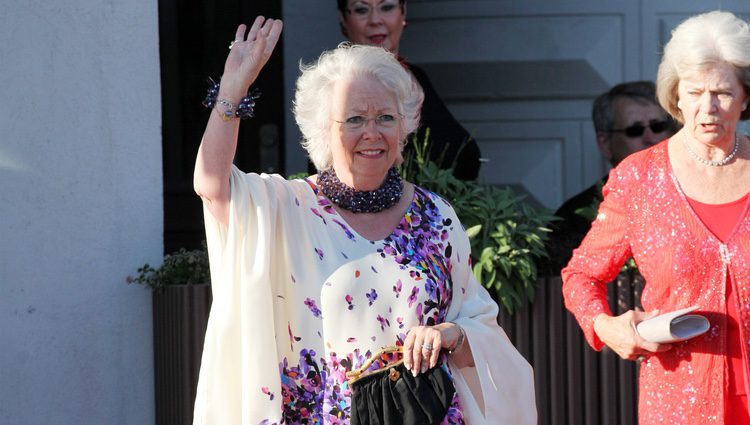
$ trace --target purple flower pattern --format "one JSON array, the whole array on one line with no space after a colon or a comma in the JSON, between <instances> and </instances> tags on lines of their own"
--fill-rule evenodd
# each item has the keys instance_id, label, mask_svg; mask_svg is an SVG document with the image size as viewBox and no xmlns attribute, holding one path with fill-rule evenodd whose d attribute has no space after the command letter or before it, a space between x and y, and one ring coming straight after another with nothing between
<instances>
[{"instance_id":1,"label":"purple flower pattern","mask_svg":"<svg viewBox=\"0 0 750 425\"><path fill-rule=\"evenodd\" d=\"M394 294L395 292L395 297L398 299L402 290L403 285L400 279L394 284L393 289Z\"/></svg>"},{"instance_id":2,"label":"purple flower pattern","mask_svg":"<svg viewBox=\"0 0 750 425\"><path fill-rule=\"evenodd\" d=\"M315 317L321 317L321 310L317 307L316 302L316 301L310 298L306 298L304 302L304 303L312 313Z\"/></svg>"},{"instance_id":3,"label":"purple flower pattern","mask_svg":"<svg viewBox=\"0 0 750 425\"><path fill-rule=\"evenodd\" d=\"M390 327L390 323L388 319L383 317L380 315L377 316L377 321L379 322L381 330L384 330L386 326L387 327Z\"/></svg>"},{"instance_id":4,"label":"purple flower pattern","mask_svg":"<svg viewBox=\"0 0 750 425\"><path fill-rule=\"evenodd\" d=\"M428 299L416 307L420 312L420 325L434 325L444 322L452 296L451 261L452 247L448 241L449 230L453 224L451 218L444 218L430 195L438 199L437 196L416 187L413 205L392 235L384 240L384 246L378 250L383 258L390 257L400 265L411 268L410 273L428 295ZM414 285L409 298L409 307L415 302L420 286Z\"/></svg>"},{"instance_id":5,"label":"purple flower pattern","mask_svg":"<svg viewBox=\"0 0 750 425\"><path fill-rule=\"evenodd\" d=\"M371 306L377 298L377 293L375 289L373 288L372 287L370 292L366 294L366 298L368 299L368 305Z\"/></svg>"},{"instance_id":6,"label":"purple flower pattern","mask_svg":"<svg viewBox=\"0 0 750 425\"><path fill-rule=\"evenodd\" d=\"M339 220L332 218L333 222L337 224L337 225L341 227L348 239L354 241L356 238L352 231L349 229L347 225L343 223Z\"/></svg>"},{"instance_id":7,"label":"purple flower pattern","mask_svg":"<svg viewBox=\"0 0 750 425\"><path fill-rule=\"evenodd\" d=\"M378 243L377 251L384 260L396 262L397 267L408 272L410 279L393 282L393 296L398 300L404 288L409 295L405 301L421 325L435 325L444 321L452 298L451 261L455 261L449 239L452 220L443 217L435 202L443 200L429 192L416 187L414 199L406 214L392 234ZM282 423L349 424L351 393L345 373L361 366L371 353L355 347L348 353L338 353L328 350L328 355L319 357L315 350L308 347L295 349L294 345L299 345L301 338L293 335L290 324L288 329L292 351L299 354L298 365L292 365L286 356L279 365L283 414ZM308 182L318 196L318 205L325 214L333 215L330 219L351 241L358 238L340 218L331 204L318 193L316 185ZM390 319L395 320L399 330L397 344L403 343L406 318L378 315L376 319L381 331L391 326ZM459 398L457 393L442 424L464 424ZM319 301L306 296L304 304L314 317L322 317ZM371 308L381 294L373 287L365 293L368 303ZM370 370L381 368L398 359L384 358L373 363ZM355 310L353 294L343 293L347 310ZM315 248L317 260L324 261L323 249ZM353 345L357 345L358 338L351 336L346 340ZM263 387L262 392L272 399L276 396ZM318 210L312 209L313 213L327 223ZM379 273L372 264L372 273ZM341 251L342 257L348 259L347 254ZM355 278L360 277L357 270Z\"/></svg>"}]
</instances>

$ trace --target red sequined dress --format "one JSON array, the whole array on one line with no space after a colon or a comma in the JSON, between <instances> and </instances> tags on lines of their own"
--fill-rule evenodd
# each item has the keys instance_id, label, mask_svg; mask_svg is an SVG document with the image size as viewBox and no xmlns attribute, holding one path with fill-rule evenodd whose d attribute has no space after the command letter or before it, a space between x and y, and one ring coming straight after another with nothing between
<instances>
[{"instance_id":1,"label":"red sequined dress","mask_svg":"<svg viewBox=\"0 0 750 425\"><path fill-rule=\"evenodd\" d=\"M593 330L593 320L600 313L611 314L607 301L607 283L613 280L627 258L633 256L646 283L640 300L646 312L656 309L666 312L694 305L710 320L711 328L706 334L674 345L671 350L652 355L641 364L639 398L639 424L725 424L725 402L728 394L727 351L727 281L735 296L741 341L747 341L750 330L750 219L746 205L737 224L724 243L710 231L690 206L670 166L667 151L668 141L651 148L631 155L612 171L603 192L604 199L590 231L562 273L565 305L575 315L589 344L598 351L604 346ZM748 374L748 342L740 344L744 374Z\"/></svg>"}]
</instances>

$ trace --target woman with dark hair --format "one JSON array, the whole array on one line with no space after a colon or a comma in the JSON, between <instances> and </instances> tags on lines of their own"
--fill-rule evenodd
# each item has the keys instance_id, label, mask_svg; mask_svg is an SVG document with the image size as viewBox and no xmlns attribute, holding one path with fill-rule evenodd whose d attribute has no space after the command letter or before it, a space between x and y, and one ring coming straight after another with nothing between
<instances>
[{"instance_id":1,"label":"woman with dark hair","mask_svg":"<svg viewBox=\"0 0 750 425\"><path fill-rule=\"evenodd\" d=\"M421 113L421 123L416 133L416 139L419 144L423 141L429 128L428 148L429 158L444 168L453 168L453 172L456 177L463 180L473 180L477 178L480 166L480 151L477 143L453 116L438 95L424 71L420 68L406 61L399 54L399 45L403 30L406 26L406 0L337 0L340 21L343 34L353 43L380 46L393 53L416 80L424 92L424 101ZM406 151L413 150L414 146L407 144Z\"/></svg>"}]
</instances>

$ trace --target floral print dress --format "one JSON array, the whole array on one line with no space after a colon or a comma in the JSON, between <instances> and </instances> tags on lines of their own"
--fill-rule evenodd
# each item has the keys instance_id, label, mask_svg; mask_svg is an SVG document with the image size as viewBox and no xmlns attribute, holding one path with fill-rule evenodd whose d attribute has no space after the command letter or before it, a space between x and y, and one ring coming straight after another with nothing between
<instances>
[{"instance_id":1,"label":"floral print dress","mask_svg":"<svg viewBox=\"0 0 750 425\"><path fill-rule=\"evenodd\" d=\"M455 219L441 212L439 205L446 209L448 205L434 194L416 187L411 204L396 229L383 240L371 241L359 235L347 225L312 181L307 180L310 192L295 200L294 206L309 232L294 250L292 257L298 259L289 278L296 293L278 297L276 303L279 310L298 310L296 317L288 322L289 351L279 366L285 422L290 423L348 423L351 393L345 373L361 366L368 357L385 346L401 345L409 328L418 325L433 325L444 322L452 297L451 271L455 260L449 232L461 226ZM444 424L463 424L457 395Z\"/></svg>"},{"instance_id":2,"label":"floral print dress","mask_svg":"<svg viewBox=\"0 0 750 425\"><path fill-rule=\"evenodd\" d=\"M277 176L242 174L235 167L232 178L232 200L229 229L210 222L210 214L206 214L212 281L227 282L213 287L214 299L205 344L195 412L195 424L233 423L252 424L349 424L351 393L345 373L361 366L369 356L385 346L401 345L409 328L419 325L433 325L457 318L469 285L476 283L471 274L469 241L449 204L433 193L416 187L409 208L390 236L374 242L359 235L345 222L311 180L285 180ZM443 424L466 424L458 390ZM494 320L498 310L483 301L482 307ZM458 296L454 311L450 310Z\"/></svg>"}]
</instances>

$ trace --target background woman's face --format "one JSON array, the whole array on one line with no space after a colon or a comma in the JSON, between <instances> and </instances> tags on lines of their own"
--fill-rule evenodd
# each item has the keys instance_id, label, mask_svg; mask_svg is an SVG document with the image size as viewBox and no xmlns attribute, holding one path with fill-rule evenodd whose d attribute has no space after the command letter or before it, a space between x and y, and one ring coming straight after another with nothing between
<instances>
[{"instance_id":1,"label":"background woman's face","mask_svg":"<svg viewBox=\"0 0 750 425\"><path fill-rule=\"evenodd\" d=\"M346 9L340 17L347 38L353 43L360 44L380 46L394 53L398 53L399 45L405 22L405 11L397 0L348 0Z\"/></svg>"},{"instance_id":2,"label":"background woman's face","mask_svg":"<svg viewBox=\"0 0 750 425\"><path fill-rule=\"evenodd\" d=\"M682 113L685 128L692 137L701 142L711 144L721 140L726 141L731 140L740 117L744 103L748 101L748 96L736 75L734 67L725 63L717 63L683 76L678 83L678 107Z\"/></svg>"}]
</instances>

